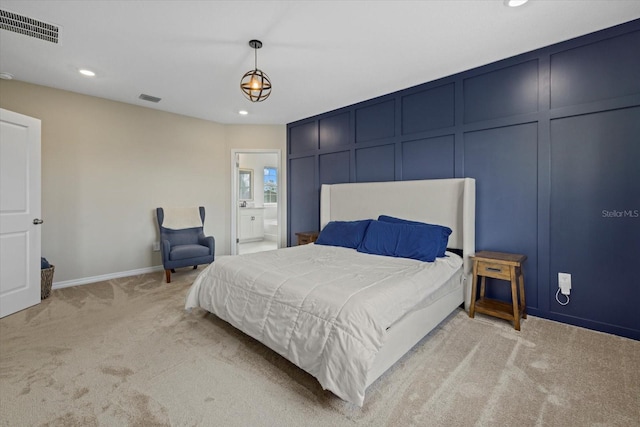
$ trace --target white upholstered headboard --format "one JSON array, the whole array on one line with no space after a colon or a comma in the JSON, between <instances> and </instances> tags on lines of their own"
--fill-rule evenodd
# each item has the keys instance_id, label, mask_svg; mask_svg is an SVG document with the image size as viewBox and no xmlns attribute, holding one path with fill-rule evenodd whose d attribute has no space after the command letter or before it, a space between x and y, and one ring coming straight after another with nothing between
<instances>
[{"instance_id":1,"label":"white upholstered headboard","mask_svg":"<svg viewBox=\"0 0 640 427\"><path fill-rule=\"evenodd\" d=\"M330 221L347 221L363 219L376 219L381 214L434 224L444 225L452 229L448 247L463 250L464 266L466 279L465 304L467 308L470 298L470 287L471 261L468 257L475 254L475 180L471 178L456 178L450 179L357 183L322 185L320 220L321 229Z\"/></svg>"}]
</instances>

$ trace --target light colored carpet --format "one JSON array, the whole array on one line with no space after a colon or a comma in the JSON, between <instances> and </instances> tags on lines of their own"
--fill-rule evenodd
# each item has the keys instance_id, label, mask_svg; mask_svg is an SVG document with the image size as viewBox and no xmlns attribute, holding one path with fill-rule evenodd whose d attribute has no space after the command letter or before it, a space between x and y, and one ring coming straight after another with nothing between
<instances>
[{"instance_id":1,"label":"light colored carpet","mask_svg":"<svg viewBox=\"0 0 640 427\"><path fill-rule=\"evenodd\" d=\"M184 296L198 271L182 270L172 276L173 284L162 283L163 273L150 274L53 291L51 297L40 304L0 320L0 423L4 426L122 426L577 426L640 426L640 342L531 317L523 321L522 332L516 332L508 322L479 315L470 320L463 310L456 311L368 390L363 409L355 407L322 390L315 379L270 350L205 311L183 312Z\"/></svg>"}]
</instances>

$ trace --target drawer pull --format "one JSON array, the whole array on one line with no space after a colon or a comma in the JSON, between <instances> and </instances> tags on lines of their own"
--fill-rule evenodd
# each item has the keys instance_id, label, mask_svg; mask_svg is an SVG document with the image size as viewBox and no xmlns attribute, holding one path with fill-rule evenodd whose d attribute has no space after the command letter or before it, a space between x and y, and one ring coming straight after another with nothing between
<instances>
[{"instance_id":1,"label":"drawer pull","mask_svg":"<svg viewBox=\"0 0 640 427\"><path fill-rule=\"evenodd\" d=\"M500 268L490 267L486 267L486 270L496 272L500 272L503 270Z\"/></svg>"}]
</instances>

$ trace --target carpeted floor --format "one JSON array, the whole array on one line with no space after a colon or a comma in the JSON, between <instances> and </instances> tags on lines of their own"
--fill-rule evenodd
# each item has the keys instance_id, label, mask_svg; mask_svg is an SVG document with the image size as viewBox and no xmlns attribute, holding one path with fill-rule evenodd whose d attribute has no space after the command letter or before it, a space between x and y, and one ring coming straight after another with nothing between
<instances>
[{"instance_id":1,"label":"carpeted floor","mask_svg":"<svg viewBox=\"0 0 640 427\"><path fill-rule=\"evenodd\" d=\"M0 320L0 425L9 426L453 426L640 426L640 342L531 317L523 321L522 332L516 332L508 322L479 315L470 320L463 310L456 311L368 390L363 409L355 407L322 390L315 379L265 347L204 311L183 312L185 294L199 271L182 270L173 275L173 284L164 284L162 272L52 291L52 296L38 305Z\"/></svg>"}]
</instances>

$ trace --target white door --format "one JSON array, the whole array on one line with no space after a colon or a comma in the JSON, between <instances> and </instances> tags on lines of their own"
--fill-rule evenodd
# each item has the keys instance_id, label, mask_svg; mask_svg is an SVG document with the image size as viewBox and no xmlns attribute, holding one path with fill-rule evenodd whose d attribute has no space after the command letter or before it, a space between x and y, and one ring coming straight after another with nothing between
<instances>
[{"instance_id":1,"label":"white door","mask_svg":"<svg viewBox=\"0 0 640 427\"><path fill-rule=\"evenodd\" d=\"M0 108L0 318L11 314L40 302L41 277L40 272L41 240L40 228L41 200L41 125L40 120L6 110Z\"/></svg>"}]
</instances>

